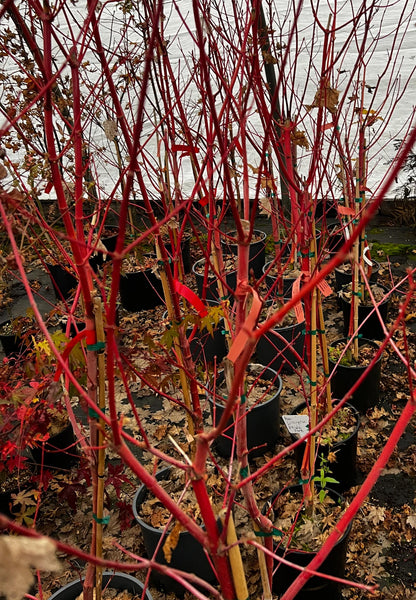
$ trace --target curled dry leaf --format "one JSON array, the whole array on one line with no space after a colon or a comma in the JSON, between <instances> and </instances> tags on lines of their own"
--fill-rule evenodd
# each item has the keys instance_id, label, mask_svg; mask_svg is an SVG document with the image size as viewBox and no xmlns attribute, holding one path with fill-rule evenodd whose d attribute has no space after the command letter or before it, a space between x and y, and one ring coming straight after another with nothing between
<instances>
[{"instance_id":1,"label":"curled dry leaf","mask_svg":"<svg viewBox=\"0 0 416 600\"><path fill-rule=\"evenodd\" d=\"M173 550L175 550L179 540L179 536L183 528L180 522L176 521L174 526L167 538L163 546L163 551L166 562L170 565Z\"/></svg>"},{"instance_id":2,"label":"curled dry leaf","mask_svg":"<svg viewBox=\"0 0 416 600\"><path fill-rule=\"evenodd\" d=\"M4 594L8 600L20 600L28 591L33 581L33 575L32 568L41 570L52 571L60 570L60 565L55 554L56 548L52 540L45 538L14 537L5 535L0 537L0 593Z\"/></svg>"},{"instance_id":3,"label":"curled dry leaf","mask_svg":"<svg viewBox=\"0 0 416 600\"><path fill-rule=\"evenodd\" d=\"M115 121L111 120L106 120L103 122L103 126L104 132L108 140L113 141L114 139L117 135L117 125Z\"/></svg>"}]
</instances>

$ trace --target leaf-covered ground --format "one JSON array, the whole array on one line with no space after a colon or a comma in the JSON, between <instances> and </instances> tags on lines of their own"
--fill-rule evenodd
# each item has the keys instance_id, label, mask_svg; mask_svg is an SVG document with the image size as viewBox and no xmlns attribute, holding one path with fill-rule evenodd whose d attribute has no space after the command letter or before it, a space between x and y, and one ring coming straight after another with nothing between
<instances>
[{"instance_id":1,"label":"leaf-covered ground","mask_svg":"<svg viewBox=\"0 0 416 600\"><path fill-rule=\"evenodd\" d=\"M380 586L374 595L351 588L343 590L343 598L350 600L362 600L373 597L387 600L416 599L416 451L415 419L413 419L373 490L354 520L348 548L346 577L351 580ZM176 368L168 365L167 355L157 343L165 333L165 342L170 340L163 319L164 307L158 307L152 310L133 314L121 312L119 344L127 358L145 374L147 385L131 370L130 385L134 405L153 445L164 452L179 458L190 450L190 437L186 429ZM80 467L58 473L45 474L36 523L40 531L88 551L92 511L87 463L81 462ZM358 485L369 472L382 449L409 396L408 376L405 367L391 348L387 348L383 356L380 404L361 418L358 449ZM110 520L104 529L104 557L113 560L130 560L128 553L145 555L139 526L134 520L131 508L133 497L140 483L120 462L116 454L109 447L105 491L106 514ZM290 456L256 484L256 495L261 506L280 485L298 478L294 457ZM62 571L42 577L44 599L63 584L74 579L84 565L77 560L62 556ZM398 347L409 352L413 365L416 357L416 300L412 299L405 331L396 331L394 338ZM283 375L283 388L281 396L281 411L288 414L303 398L300 392L302 383L297 375ZM244 562L251 598L261 598L259 571L255 550L247 545L243 547ZM119 383L118 406L124 427L134 439L143 439L133 409ZM334 296L324 302L329 340L335 340L342 333L342 317ZM388 282L392 271L396 279L403 271L402 266L382 263L381 281ZM150 471L159 467L151 456L131 443L134 452ZM251 534L249 520L242 510L236 522L240 538ZM151 585L152 596L157 600L174 598ZM291 440L282 424L282 439L276 450L282 449ZM201 384L201 400L204 405L206 420L211 418L204 390ZM390 311L390 319L397 314L400 296L395 296ZM28 507L35 504L36 496L21 497ZM263 465L270 455L254 460L253 467ZM357 488L345 493L347 500L352 498ZM204 370L201 366L197 375L204 381ZM137 572L136 576L143 581L147 573ZM155 393L153 389L162 389L166 396ZM219 460L221 465L227 469L227 462Z\"/></svg>"}]
</instances>

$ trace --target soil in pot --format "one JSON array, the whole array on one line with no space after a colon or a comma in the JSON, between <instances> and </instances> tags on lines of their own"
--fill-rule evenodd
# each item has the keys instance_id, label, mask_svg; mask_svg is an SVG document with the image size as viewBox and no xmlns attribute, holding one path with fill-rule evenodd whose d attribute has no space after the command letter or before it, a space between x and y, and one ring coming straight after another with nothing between
<instances>
[{"instance_id":1,"label":"soil in pot","mask_svg":"<svg viewBox=\"0 0 416 600\"><path fill-rule=\"evenodd\" d=\"M208 278L205 277L205 269L206 261L204 257L193 264L192 270L196 281L198 296L202 299L218 301L219 297L218 292L218 278L208 267ZM226 287L224 291L226 295L230 295L235 290L237 281L237 258L233 255L223 256Z\"/></svg>"},{"instance_id":2,"label":"soil in pot","mask_svg":"<svg viewBox=\"0 0 416 600\"><path fill-rule=\"evenodd\" d=\"M328 487L320 488L316 486L313 510L305 507L302 486L298 485L289 487L273 496L270 503L265 507L264 511L272 520L276 529L281 532L281 536L276 536L274 545L276 556L282 556L289 561L301 566L308 565L331 532L341 516L345 506L345 501L338 493ZM296 600L338 600L340 596L340 587L338 583L314 575L296 596ZM339 577L343 577L345 569L346 556L349 534L351 529L351 524L317 571ZM287 565L281 564L276 559L272 588L274 593L280 595L291 585L300 572Z\"/></svg>"},{"instance_id":3,"label":"soil in pot","mask_svg":"<svg viewBox=\"0 0 416 600\"><path fill-rule=\"evenodd\" d=\"M249 269L252 269L255 277L257 278L261 277L263 268L265 261L266 233L259 230L254 230L251 242L249 248ZM222 240L222 243L225 253L237 255L238 253L238 246L236 238L237 234L236 230L228 232L226 238Z\"/></svg>"},{"instance_id":4,"label":"soil in pot","mask_svg":"<svg viewBox=\"0 0 416 600\"><path fill-rule=\"evenodd\" d=\"M247 410L247 444L250 459L263 455L268 450L274 447L279 438L280 432L280 395L282 387L282 381L279 375L271 368L256 364L250 364L247 370L247 390L244 404L240 406L240 410ZM220 421L224 408L223 399L227 397L227 391L224 380L224 372L220 370L215 383L211 387L211 391L208 395L213 420L215 425ZM234 435L234 422L232 418L227 427L219 438L215 439L214 448L219 454L227 458L231 455ZM212 396L215 392L215 402Z\"/></svg>"},{"instance_id":5,"label":"soil in pot","mask_svg":"<svg viewBox=\"0 0 416 600\"><path fill-rule=\"evenodd\" d=\"M256 355L257 359L260 363L268 366L276 371L293 372L299 363L298 355L304 360L306 360L305 351L305 323L304 319L299 322L293 309L285 316L279 325L265 334L260 338L256 347ZM268 319L279 307L276 303L270 302L263 310L261 316L261 321Z\"/></svg>"},{"instance_id":6,"label":"soil in pot","mask_svg":"<svg viewBox=\"0 0 416 600\"><path fill-rule=\"evenodd\" d=\"M163 303L163 289L161 280L157 273L158 267L158 261L154 256L144 255L140 259L140 264L133 257L129 260L123 261L123 273L120 278L120 295L121 303L124 309L131 312L152 308Z\"/></svg>"},{"instance_id":7,"label":"soil in pot","mask_svg":"<svg viewBox=\"0 0 416 600\"><path fill-rule=\"evenodd\" d=\"M142 583L131 575L123 573L118 573L104 572L102 576L103 582L102 587L105 591L102 597L105 600L141 600L144 587ZM83 582L78 579L66 585L50 596L49 600L75 600L82 599L82 590ZM149 590L146 590L145 598L148 600L153 600Z\"/></svg>"},{"instance_id":8,"label":"soil in pot","mask_svg":"<svg viewBox=\"0 0 416 600\"><path fill-rule=\"evenodd\" d=\"M181 530L180 525L173 520L167 532L165 528L171 516L158 499L151 495L146 487L142 486L137 492L133 501L133 511L135 518L141 529L147 554L149 558L153 557L157 547L160 543L155 559L157 562L188 573L192 573L209 582L217 581L203 548L189 532ZM193 493L190 487L186 490L186 495L182 497L185 484L184 472L180 470L174 471L170 468L166 468L157 473L156 478L159 482L163 482L167 492L189 511L193 518L198 521L199 517L199 509ZM153 570L151 577L152 581L166 589L182 596L184 592L183 587L169 577ZM179 534L177 545L171 549L166 541L173 530L173 535Z\"/></svg>"},{"instance_id":9,"label":"soil in pot","mask_svg":"<svg viewBox=\"0 0 416 600\"><path fill-rule=\"evenodd\" d=\"M354 485L356 480L356 465L358 432L360 424L359 412L351 405L347 403L339 410L330 422L325 425L319 436L316 436L317 457L316 462L316 475L332 477L337 483L331 481L330 486L337 491L343 491ZM298 467L300 470L305 450L306 442L295 448L295 456ZM294 415L308 415L307 403L302 403L290 414ZM293 441L297 440L300 436L296 434L291 434Z\"/></svg>"},{"instance_id":10,"label":"soil in pot","mask_svg":"<svg viewBox=\"0 0 416 600\"><path fill-rule=\"evenodd\" d=\"M358 306L358 319L359 325L361 325L359 332L363 337L368 339L379 340L384 338L384 334L382 325L371 301L365 298ZM382 321L386 323L387 319L390 297L383 299L388 292L387 288L377 284L370 287L378 307ZM341 303L343 313L344 325L344 336L348 335L351 311L351 285L343 287L339 296Z\"/></svg>"},{"instance_id":11,"label":"soil in pot","mask_svg":"<svg viewBox=\"0 0 416 600\"><path fill-rule=\"evenodd\" d=\"M331 379L331 388L333 396L340 399L344 397L366 369L373 359L378 349L377 343L361 337L358 341L359 351L358 361L354 360L351 350L347 350L337 367L336 364L344 351L347 339L343 338L330 345L329 350L329 360L331 371L335 370ZM363 415L369 408L376 406L379 400L380 390L381 368L381 355L358 388L349 398L349 402Z\"/></svg>"}]
</instances>

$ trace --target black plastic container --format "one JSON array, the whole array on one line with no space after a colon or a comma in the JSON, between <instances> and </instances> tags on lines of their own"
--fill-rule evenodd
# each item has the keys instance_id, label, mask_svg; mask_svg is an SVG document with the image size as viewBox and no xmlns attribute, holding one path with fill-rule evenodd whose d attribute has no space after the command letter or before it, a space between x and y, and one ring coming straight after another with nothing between
<instances>
[{"instance_id":1,"label":"black plastic container","mask_svg":"<svg viewBox=\"0 0 416 600\"><path fill-rule=\"evenodd\" d=\"M282 379L272 368L253 364L248 366L248 372L257 375L261 374L261 379L273 382L275 387L272 397L266 401L260 402L247 411L247 445L250 459L263 455L267 450L272 449L279 439L280 431L280 395L282 388ZM222 456L227 458L231 455L234 432L234 424L231 418L224 433L216 439L214 445L215 450ZM225 407L217 399L214 406L213 394L208 394L208 398L214 423L215 426L220 420ZM224 380L224 372L219 371L216 382L216 390Z\"/></svg>"},{"instance_id":2,"label":"black plastic container","mask_svg":"<svg viewBox=\"0 0 416 600\"><path fill-rule=\"evenodd\" d=\"M163 294L163 289L161 279L150 268L144 270L123 274L120 278L120 295L121 303L124 309L131 312L135 312L146 309L150 309L164 303Z\"/></svg>"},{"instance_id":3,"label":"black plastic container","mask_svg":"<svg viewBox=\"0 0 416 600\"><path fill-rule=\"evenodd\" d=\"M356 425L353 432L346 438L335 443L330 446L326 444L320 444L318 448L318 455L316 461L316 474L319 475L319 470L322 458L327 461L329 452L335 457L335 462L329 462L325 463L331 472L328 475L338 481L338 484L331 482L331 488L338 492L347 490L356 483L356 476L357 472L356 465L358 433L360 425L360 417L358 411L350 404L344 404L353 414L356 421ZM295 457L299 469L301 466L306 445L305 442L295 447ZM295 415L301 413L307 407L304 401L290 414ZM297 436L291 435L293 441L298 440ZM334 401L335 406L337 401Z\"/></svg>"},{"instance_id":4,"label":"black plastic container","mask_svg":"<svg viewBox=\"0 0 416 600\"><path fill-rule=\"evenodd\" d=\"M260 230L254 230L253 233L261 239L252 241L249 247L249 269L253 269L254 275L257 278L261 277L263 268L265 263L265 259L266 233ZM221 242L224 249L225 253L237 255L238 253L238 244L232 242L232 239L236 239L238 231L234 230L228 233L226 238L224 238Z\"/></svg>"},{"instance_id":5,"label":"black plastic container","mask_svg":"<svg viewBox=\"0 0 416 600\"><path fill-rule=\"evenodd\" d=\"M376 313L372 304L368 305L359 304L358 309L358 321L359 325L363 324L359 331L360 335L367 339L380 340L384 338L384 332L377 313ZM340 299L344 321L343 332L344 336L348 335L350 315L351 311L351 304L350 300L345 298L341 292ZM384 323L386 323L390 301L390 297L388 297L378 305L380 315ZM378 284L376 285L383 289L386 295L388 292L387 288Z\"/></svg>"},{"instance_id":6,"label":"black plastic container","mask_svg":"<svg viewBox=\"0 0 416 600\"><path fill-rule=\"evenodd\" d=\"M207 281L205 281L204 272L200 273L197 271L205 265L205 258L202 258L192 265L192 271L195 277L199 298L204 299L218 301L219 297L218 294L217 283L218 279L209 269ZM237 281L237 271L226 272L225 278L227 286L231 291L225 288L225 294L230 295L235 290Z\"/></svg>"},{"instance_id":7,"label":"black plastic container","mask_svg":"<svg viewBox=\"0 0 416 600\"><path fill-rule=\"evenodd\" d=\"M296 280L296 277L291 277L290 275L284 274L282 278L283 280L283 295L286 299L292 296L292 289L294 284ZM272 289L271 297L278 296L279 287L278 289L278 277L269 273L267 273L265 279L266 285L269 290ZM263 269L263 273L266 273L273 261L269 261L264 265Z\"/></svg>"},{"instance_id":8,"label":"black plastic container","mask_svg":"<svg viewBox=\"0 0 416 600\"><path fill-rule=\"evenodd\" d=\"M296 596L296 600L341 600L341 587L339 583L313 575L305 584ZM341 578L344 576L348 543L351 527L351 522L344 533L330 552L317 571ZM300 571L275 560L276 569L273 576L272 591L279 597L284 593L297 577ZM274 547L276 555L282 557L291 562L303 567L307 566L318 552L310 552L291 548L287 549L281 544ZM329 488L324 488L330 497L337 502L343 503L344 499L336 491ZM302 493L302 485L296 485L282 491L283 496L288 491ZM280 492L278 492L271 499L272 504ZM267 505L263 510L264 515L267 510ZM316 486L318 493L320 487Z\"/></svg>"},{"instance_id":9,"label":"black plastic container","mask_svg":"<svg viewBox=\"0 0 416 600\"><path fill-rule=\"evenodd\" d=\"M73 294L78 285L78 281L74 274L67 268L59 264L46 264L55 293L57 300L68 300Z\"/></svg>"},{"instance_id":10,"label":"black plastic container","mask_svg":"<svg viewBox=\"0 0 416 600\"><path fill-rule=\"evenodd\" d=\"M299 362L296 354L306 360L305 351L305 321L282 327L278 326L264 334L260 337L256 347L256 357L259 363L266 365L278 372L282 369L282 371L289 372L293 372Z\"/></svg>"},{"instance_id":11,"label":"black plastic container","mask_svg":"<svg viewBox=\"0 0 416 600\"><path fill-rule=\"evenodd\" d=\"M350 284L352 280L352 274L350 268L347 272L339 267L335 269L335 288L337 292L341 291L344 285ZM370 283L377 283L380 268L380 264L376 261L372 261L372 269L371 274L369 279Z\"/></svg>"},{"instance_id":12,"label":"black plastic container","mask_svg":"<svg viewBox=\"0 0 416 600\"><path fill-rule=\"evenodd\" d=\"M13 332L11 333L0 333L0 341L2 345L5 356L10 357L15 357L19 356L25 352L29 348L27 341L18 334ZM0 325L0 330L7 331L12 326L12 322L9 320Z\"/></svg>"},{"instance_id":13,"label":"black plastic container","mask_svg":"<svg viewBox=\"0 0 416 600\"><path fill-rule=\"evenodd\" d=\"M75 435L71 424L69 423L62 431L50 437L42 446L31 448L31 452L34 463L38 465L42 465L46 468L55 469L60 469L64 470L72 467L79 459Z\"/></svg>"},{"instance_id":14,"label":"black plastic container","mask_svg":"<svg viewBox=\"0 0 416 600\"><path fill-rule=\"evenodd\" d=\"M102 588L105 589L108 583L108 588L120 591L126 591L140 596L143 592L144 586L139 580L128 574L117 572L103 572L102 577L103 583ZM76 600L83 590L83 580L77 580L67 584L50 596L49 600ZM149 590L146 590L146 596L147 600L153 600Z\"/></svg>"},{"instance_id":15,"label":"black plastic container","mask_svg":"<svg viewBox=\"0 0 416 600\"><path fill-rule=\"evenodd\" d=\"M190 273L192 269L191 252L191 237L187 234L182 240L181 238L180 246L182 258L183 265L185 274ZM165 247L170 257L173 259L175 253L170 242L165 242Z\"/></svg>"},{"instance_id":16,"label":"black plastic container","mask_svg":"<svg viewBox=\"0 0 416 600\"><path fill-rule=\"evenodd\" d=\"M205 581L214 582L216 578L202 546L188 531L182 531L179 535L178 543L172 552L170 567L189 573L193 573ZM141 515L141 505L146 500L148 493L146 486L142 485L134 496L132 508L134 516L141 529L147 556L152 559L159 544L159 548L155 557L155 561L163 565L167 565L163 550L163 543L167 536L162 528L155 528L144 521ZM162 587L166 590L182 596L185 590L180 584L171 578L156 571L152 571L151 578L152 582ZM156 475L156 480L161 481L169 479L171 471L170 467L160 470Z\"/></svg>"},{"instance_id":17,"label":"black plastic container","mask_svg":"<svg viewBox=\"0 0 416 600\"><path fill-rule=\"evenodd\" d=\"M379 400L380 392L381 368L381 355L357 390L350 396L349 401L362 415L369 409L377 405ZM338 365L331 379L331 388L333 396L340 399L344 397L366 369L366 366L355 365L351 366L339 364ZM359 346L368 345L378 351L378 346L374 341L364 338L360 338L358 342ZM337 363L329 357L330 370L333 371ZM340 343L346 343L348 339L344 338L335 342L330 347Z\"/></svg>"}]
</instances>

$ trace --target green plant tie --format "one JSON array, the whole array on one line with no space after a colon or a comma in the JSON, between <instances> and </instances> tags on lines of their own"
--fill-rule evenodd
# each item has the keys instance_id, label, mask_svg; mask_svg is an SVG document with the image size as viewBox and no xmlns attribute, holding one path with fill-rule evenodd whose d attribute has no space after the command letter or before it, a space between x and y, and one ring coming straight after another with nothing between
<instances>
[{"instance_id":1,"label":"green plant tie","mask_svg":"<svg viewBox=\"0 0 416 600\"><path fill-rule=\"evenodd\" d=\"M315 257L315 252L312 252L314 251L303 253L302 251L298 253L298 257L299 256L303 258L307 258L306 257L312 258Z\"/></svg>"},{"instance_id":2,"label":"green plant tie","mask_svg":"<svg viewBox=\"0 0 416 600\"><path fill-rule=\"evenodd\" d=\"M356 203L361 203L362 201L362 197L356 197L355 200ZM358 179L357 181L359 181Z\"/></svg>"},{"instance_id":3,"label":"green plant tie","mask_svg":"<svg viewBox=\"0 0 416 600\"><path fill-rule=\"evenodd\" d=\"M339 125L336 125L336 130L338 131L342 130L341 129Z\"/></svg>"},{"instance_id":4,"label":"green plant tie","mask_svg":"<svg viewBox=\"0 0 416 600\"><path fill-rule=\"evenodd\" d=\"M240 469L240 477L242 478L246 478L249 474L249 469L248 465Z\"/></svg>"},{"instance_id":5,"label":"green plant tie","mask_svg":"<svg viewBox=\"0 0 416 600\"><path fill-rule=\"evenodd\" d=\"M306 329L305 328L303 329L302 330L301 334L304 335L306 335Z\"/></svg>"},{"instance_id":6,"label":"green plant tie","mask_svg":"<svg viewBox=\"0 0 416 600\"><path fill-rule=\"evenodd\" d=\"M305 332L308 334L309 335L316 335L318 330L310 330Z\"/></svg>"},{"instance_id":7,"label":"green plant tie","mask_svg":"<svg viewBox=\"0 0 416 600\"><path fill-rule=\"evenodd\" d=\"M325 378L329 378L330 374L331 373L327 373L325 372L323 373Z\"/></svg>"},{"instance_id":8,"label":"green plant tie","mask_svg":"<svg viewBox=\"0 0 416 600\"><path fill-rule=\"evenodd\" d=\"M309 384L314 387L318 384L317 383L316 381L312 381L309 377L310 376L306 376L306 379Z\"/></svg>"},{"instance_id":9,"label":"green plant tie","mask_svg":"<svg viewBox=\"0 0 416 600\"><path fill-rule=\"evenodd\" d=\"M221 329L221 334L225 336L227 333L225 329L223 329L222 331Z\"/></svg>"},{"instance_id":10,"label":"green plant tie","mask_svg":"<svg viewBox=\"0 0 416 600\"><path fill-rule=\"evenodd\" d=\"M86 348L89 351L96 351L98 352L104 350L105 348L106 343L103 341L99 341L101 342L97 342L94 344L87 345Z\"/></svg>"},{"instance_id":11,"label":"green plant tie","mask_svg":"<svg viewBox=\"0 0 416 600\"><path fill-rule=\"evenodd\" d=\"M307 216L312 217L313 214L312 211L308 211Z\"/></svg>"},{"instance_id":12,"label":"green plant tie","mask_svg":"<svg viewBox=\"0 0 416 600\"><path fill-rule=\"evenodd\" d=\"M99 524L108 524L110 520L110 515L100 518L94 513L93 514L93 519Z\"/></svg>"},{"instance_id":13,"label":"green plant tie","mask_svg":"<svg viewBox=\"0 0 416 600\"><path fill-rule=\"evenodd\" d=\"M225 301L229 300L228 299L228 296L224 296L220 298L220 300Z\"/></svg>"},{"instance_id":14,"label":"green plant tie","mask_svg":"<svg viewBox=\"0 0 416 600\"><path fill-rule=\"evenodd\" d=\"M102 418L100 416L93 408L89 407L88 412L88 414L90 418L98 419ZM103 411L101 412L105 413L105 408L104 408L100 410Z\"/></svg>"},{"instance_id":15,"label":"green plant tie","mask_svg":"<svg viewBox=\"0 0 416 600\"><path fill-rule=\"evenodd\" d=\"M344 202L343 201L346 199L344 197L340 197L340 201Z\"/></svg>"},{"instance_id":16,"label":"green plant tie","mask_svg":"<svg viewBox=\"0 0 416 600\"><path fill-rule=\"evenodd\" d=\"M317 333L321 334L325 334L326 333L325 329L317 329Z\"/></svg>"},{"instance_id":17,"label":"green plant tie","mask_svg":"<svg viewBox=\"0 0 416 600\"><path fill-rule=\"evenodd\" d=\"M246 402L246 395L244 394L242 394L240 400L241 405L244 405Z\"/></svg>"},{"instance_id":18,"label":"green plant tie","mask_svg":"<svg viewBox=\"0 0 416 600\"><path fill-rule=\"evenodd\" d=\"M275 528L273 528L272 531L268 532L260 531L254 531L256 537L273 537L271 536L277 537L281 537L283 536L283 532Z\"/></svg>"},{"instance_id":19,"label":"green plant tie","mask_svg":"<svg viewBox=\"0 0 416 600\"><path fill-rule=\"evenodd\" d=\"M300 479L298 482L299 485L304 485L309 483L309 479Z\"/></svg>"},{"instance_id":20,"label":"green plant tie","mask_svg":"<svg viewBox=\"0 0 416 600\"><path fill-rule=\"evenodd\" d=\"M363 336L364 335L360 333L358 334L357 335L352 338L354 339L361 339Z\"/></svg>"},{"instance_id":21,"label":"green plant tie","mask_svg":"<svg viewBox=\"0 0 416 600\"><path fill-rule=\"evenodd\" d=\"M362 296L361 292L359 292L353 291L352 293L353 295L358 297L361 298Z\"/></svg>"},{"instance_id":22,"label":"green plant tie","mask_svg":"<svg viewBox=\"0 0 416 600\"><path fill-rule=\"evenodd\" d=\"M359 219L353 219L353 224L359 224Z\"/></svg>"}]
</instances>

